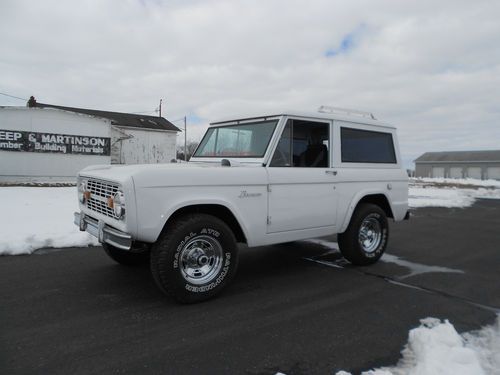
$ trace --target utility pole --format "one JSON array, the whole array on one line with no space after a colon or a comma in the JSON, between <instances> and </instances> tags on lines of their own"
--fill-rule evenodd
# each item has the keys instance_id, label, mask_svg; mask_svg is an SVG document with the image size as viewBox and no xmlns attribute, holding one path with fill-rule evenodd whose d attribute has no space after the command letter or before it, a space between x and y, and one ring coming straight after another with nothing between
<instances>
[{"instance_id":1,"label":"utility pole","mask_svg":"<svg viewBox=\"0 0 500 375\"><path fill-rule=\"evenodd\" d=\"M162 117L162 99L160 99L159 110L159 117Z\"/></svg>"},{"instance_id":2,"label":"utility pole","mask_svg":"<svg viewBox=\"0 0 500 375\"><path fill-rule=\"evenodd\" d=\"M186 125L187 121L186 116L184 116L184 139L185 143L184 148L184 160L187 161L187 129Z\"/></svg>"}]
</instances>

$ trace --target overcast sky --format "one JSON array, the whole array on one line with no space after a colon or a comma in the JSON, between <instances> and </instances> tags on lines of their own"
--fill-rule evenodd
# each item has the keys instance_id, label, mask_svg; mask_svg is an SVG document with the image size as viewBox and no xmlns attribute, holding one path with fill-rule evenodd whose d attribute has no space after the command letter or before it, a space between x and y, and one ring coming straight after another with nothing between
<instances>
[{"instance_id":1,"label":"overcast sky","mask_svg":"<svg viewBox=\"0 0 500 375\"><path fill-rule=\"evenodd\" d=\"M149 112L153 115L161 97L164 101L164 116L173 121L188 115L188 138L199 139L210 121L222 117L280 109L316 110L322 104L372 111L377 118L398 126L402 153L406 164L425 151L488 149L500 149L500 1L434 1L314 1L240 1L236 0L208 1L113 0L77 1L38 1L0 0L0 92L26 98L33 94L40 102L70 106L128 112ZM24 105L23 101L0 95L0 105Z\"/></svg>"}]
</instances>

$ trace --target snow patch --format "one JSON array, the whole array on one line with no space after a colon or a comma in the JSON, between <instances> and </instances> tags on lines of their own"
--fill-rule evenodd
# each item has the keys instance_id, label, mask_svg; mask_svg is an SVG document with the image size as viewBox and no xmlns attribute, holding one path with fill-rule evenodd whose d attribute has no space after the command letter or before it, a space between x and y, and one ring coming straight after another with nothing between
<instances>
[{"instance_id":1,"label":"snow patch","mask_svg":"<svg viewBox=\"0 0 500 375\"><path fill-rule=\"evenodd\" d=\"M441 321L435 318L422 319L419 327L409 331L408 342L402 351L402 358L396 366L376 369L362 372L362 375L425 375L430 374L453 375L500 375L500 316L497 316L496 322L479 330L459 335L454 326L447 320ZM335 375L350 375L350 372L340 371Z\"/></svg>"},{"instance_id":2,"label":"snow patch","mask_svg":"<svg viewBox=\"0 0 500 375\"><path fill-rule=\"evenodd\" d=\"M0 255L9 255L29 254L37 249L49 247L56 248L78 246L98 245L97 239L86 232L81 232L73 223L73 213L78 210L78 205L76 187L0 187L0 206L2 210L0 217L0 227L2 231L0 238Z\"/></svg>"},{"instance_id":3,"label":"snow patch","mask_svg":"<svg viewBox=\"0 0 500 375\"><path fill-rule=\"evenodd\" d=\"M408 203L411 208L431 207L459 208L471 206L475 201L475 196L476 194L474 190L470 190L451 188L423 187L414 187L410 186L409 191Z\"/></svg>"},{"instance_id":4,"label":"snow patch","mask_svg":"<svg viewBox=\"0 0 500 375\"><path fill-rule=\"evenodd\" d=\"M449 268L448 267L434 266L408 261L401 258L397 256L385 253L380 260L387 263L391 263L408 268L410 272L406 275L397 278L402 279L425 273L464 273L462 270Z\"/></svg>"},{"instance_id":5,"label":"snow patch","mask_svg":"<svg viewBox=\"0 0 500 375\"><path fill-rule=\"evenodd\" d=\"M411 179L409 185L409 195L408 200L409 206L413 208L428 207L463 208L471 206L477 199L500 199L500 181L492 180L460 179L452 179L427 178L423 179Z\"/></svg>"}]
</instances>

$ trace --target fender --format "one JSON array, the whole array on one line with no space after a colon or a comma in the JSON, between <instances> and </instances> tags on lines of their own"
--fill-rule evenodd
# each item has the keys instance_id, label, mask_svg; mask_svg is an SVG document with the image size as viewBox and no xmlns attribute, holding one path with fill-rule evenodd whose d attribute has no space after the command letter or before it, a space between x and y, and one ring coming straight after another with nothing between
<instances>
[{"instance_id":1,"label":"fender","mask_svg":"<svg viewBox=\"0 0 500 375\"><path fill-rule=\"evenodd\" d=\"M361 200L365 197L369 195L383 195L388 201L392 211L393 211L391 201L385 192L378 189L374 190L366 189L368 190L363 190L357 193L352 199L350 203L344 216L344 220L342 224L339 228L338 233L343 233L347 228L350 222L355 209Z\"/></svg>"},{"instance_id":2,"label":"fender","mask_svg":"<svg viewBox=\"0 0 500 375\"><path fill-rule=\"evenodd\" d=\"M162 221L160 229L156 235L155 242L168 221L172 216L177 211L186 207L200 205L217 205L222 206L229 210L233 215L235 217L238 224L242 230L244 235L248 240L249 236L249 232L244 220L239 213L231 203L225 200L217 199L195 199L193 200L178 202L173 206L169 207L168 211L164 214L164 220Z\"/></svg>"}]
</instances>

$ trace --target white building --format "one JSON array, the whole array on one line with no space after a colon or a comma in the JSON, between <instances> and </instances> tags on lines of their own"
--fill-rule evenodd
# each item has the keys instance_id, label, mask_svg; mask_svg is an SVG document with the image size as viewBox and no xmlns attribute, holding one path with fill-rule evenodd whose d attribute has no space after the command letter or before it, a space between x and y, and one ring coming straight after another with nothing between
<instances>
[{"instance_id":1,"label":"white building","mask_svg":"<svg viewBox=\"0 0 500 375\"><path fill-rule=\"evenodd\" d=\"M73 182L77 172L88 165L109 164L167 163L176 158L176 136L179 129L163 117L159 117L67 107L37 103L33 100L30 107L0 107L0 182L18 183L23 182L45 182L49 181L66 182Z\"/></svg>"}]
</instances>

